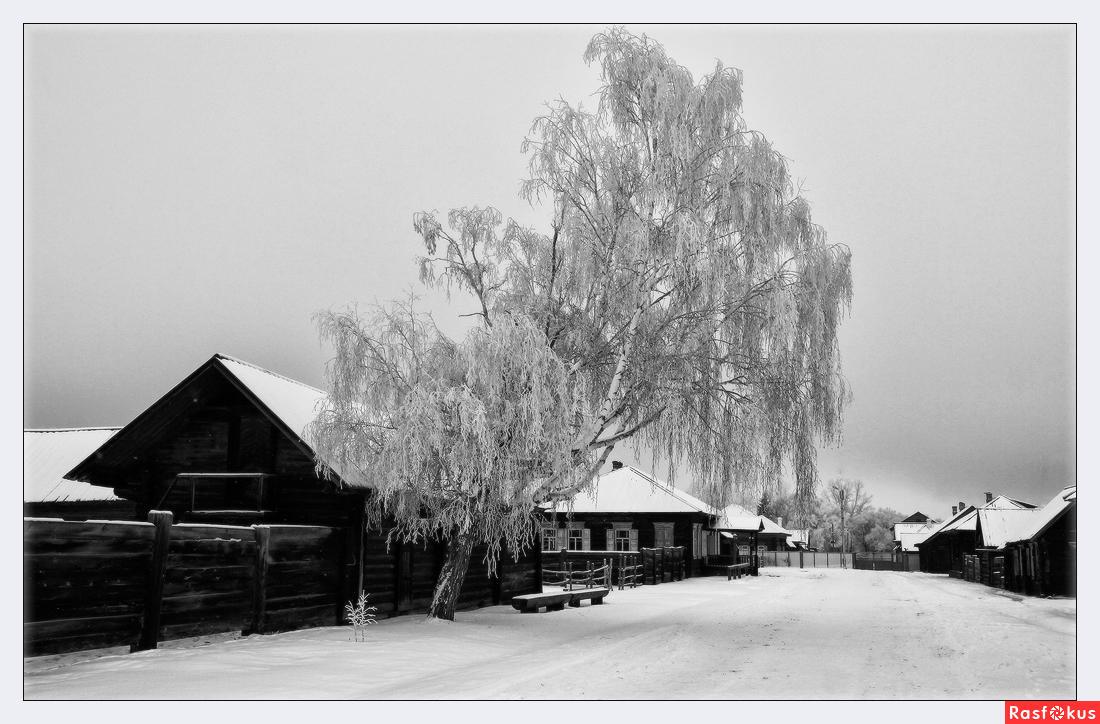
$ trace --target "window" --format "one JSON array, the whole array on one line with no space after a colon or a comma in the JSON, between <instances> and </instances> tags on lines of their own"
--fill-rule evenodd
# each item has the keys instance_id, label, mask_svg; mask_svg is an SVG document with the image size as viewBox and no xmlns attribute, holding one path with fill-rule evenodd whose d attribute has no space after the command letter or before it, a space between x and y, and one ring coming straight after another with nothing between
<instances>
[{"instance_id":1,"label":"window","mask_svg":"<svg viewBox=\"0 0 1100 724\"><path fill-rule=\"evenodd\" d=\"M557 543L557 528L544 528L542 531L542 551L555 551L559 550Z\"/></svg>"},{"instance_id":2,"label":"window","mask_svg":"<svg viewBox=\"0 0 1100 724\"><path fill-rule=\"evenodd\" d=\"M606 550L613 551L638 551L638 531L633 528L631 522L613 522L611 528L606 529Z\"/></svg>"},{"instance_id":3,"label":"window","mask_svg":"<svg viewBox=\"0 0 1100 724\"><path fill-rule=\"evenodd\" d=\"M584 537L585 529L577 527L572 527L568 529L567 546L568 550L577 551L586 550L584 543Z\"/></svg>"},{"instance_id":4,"label":"window","mask_svg":"<svg viewBox=\"0 0 1100 724\"><path fill-rule=\"evenodd\" d=\"M698 559L703 557L705 552L702 523L693 523L692 528L692 555L693 559Z\"/></svg>"},{"instance_id":5,"label":"window","mask_svg":"<svg viewBox=\"0 0 1100 724\"><path fill-rule=\"evenodd\" d=\"M159 508L174 488L187 490L190 501L188 512L197 514L230 512L260 516L272 507L271 483L266 480L269 476L263 473L179 473L173 480L155 507Z\"/></svg>"},{"instance_id":6,"label":"window","mask_svg":"<svg viewBox=\"0 0 1100 724\"><path fill-rule=\"evenodd\" d=\"M662 522L660 523L654 523L655 539L655 547L660 548L673 546L673 538L674 524L669 522Z\"/></svg>"}]
</instances>

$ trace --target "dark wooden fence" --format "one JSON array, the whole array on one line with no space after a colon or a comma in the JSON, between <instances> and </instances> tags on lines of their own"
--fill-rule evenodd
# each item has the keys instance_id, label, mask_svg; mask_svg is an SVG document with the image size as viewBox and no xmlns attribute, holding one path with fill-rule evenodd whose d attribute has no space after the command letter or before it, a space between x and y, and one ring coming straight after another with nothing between
<instances>
[{"instance_id":1,"label":"dark wooden fence","mask_svg":"<svg viewBox=\"0 0 1100 724\"><path fill-rule=\"evenodd\" d=\"M648 548L641 548L644 581L646 585L655 585L663 582L678 581L684 579L685 569L684 547Z\"/></svg>"},{"instance_id":2,"label":"dark wooden fence","mask_svg":"<svg viewBox=\"0 0 1100 724\"><path fill-rule=\"evenodd\" d=\"M24 519L24 649L29 655L129 644L133 650L155 648L159 641L226 631L265 632L340 623L346 592L345 531L334 528L278 525L236 526L172 523L171 513L153 511L149 523Z\"/></svg>"}]
</instances>

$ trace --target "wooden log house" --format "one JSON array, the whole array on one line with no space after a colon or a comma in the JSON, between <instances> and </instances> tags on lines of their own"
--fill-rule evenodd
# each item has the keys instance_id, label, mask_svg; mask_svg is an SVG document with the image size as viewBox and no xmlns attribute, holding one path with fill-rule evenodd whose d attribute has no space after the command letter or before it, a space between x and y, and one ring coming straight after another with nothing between
<instances>
[{"instance_id":1,"label":"wooden log house","mask_svg":"<svg viewBox=\"0 0 1100 724\"><path fill-rule=\"evenodd\" d=\"M543 553L548 556L558 551L637 552L644 548L683 547L686 554L685 573L689 576L702 574L713 528L718 520L718 511L697 498L636 468L614 460L610 471L600 476L593 489L578 494L572 501L572 506L560 505L548 511L542 534Z\"/></svg>"},{"instance_id":2,"label":"wooden log house","mask_svg":"<svg viewBox=\"0 0 1100 724\"><path fill-rule=\"evenodd\" d=\"M304 432L325 392L233 357L216 354L73 468L66 478L112 490L118 497L133 503L138 520L144 520L149 510L170 510L177 522L199 522L225 525L290 524L333 527L343 531L340 584L345 601L355 598L359 590L365 590L382 616L427 610L445 551L444 543L387 544L387 530L366 530L363 511L370 490L339 479L332 481L319 479L314 468L315 453ZM458 606L463 609L505 602L512 596L541 590L538 550L522 551L517 561L507 551L498 562L498 575L489 578L482 547L475 548Z\"/></svg>"}]
</instances>

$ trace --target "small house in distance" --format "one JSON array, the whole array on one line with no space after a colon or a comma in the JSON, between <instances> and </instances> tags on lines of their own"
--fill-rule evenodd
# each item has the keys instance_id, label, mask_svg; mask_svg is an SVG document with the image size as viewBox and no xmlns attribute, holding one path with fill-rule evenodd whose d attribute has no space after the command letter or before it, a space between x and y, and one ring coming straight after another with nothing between
<instances>
[{"instance_id":1,"label":"small house in distance","mask_svg":"<svg viewBox=\"0 0 1100 724\"><path fill-rule=\"evenodd\" d=\"M87 457L118 431L119 427L87 427L85 428L25 429L23 433L23 476L24 480L23 513L24 517L59 518L71 520L106 519L131 520L135 515L135 504L116 495L111 489L99 487L65 477L72 467Z\"/></svg>"},{"instance_id":2,"label":"small house in distance","mask_svg":"<svg viewBox=\"0 0 1100 724\"><path fill-rule=\"evenodd\" d=\"M895 523L893 532L895 549L903 553L918 553L917 543L924 540L941 522L934 519L921 512L917 511L903 520Z\"/></svg>"},{"instance_id":3,"label":"small house in distance","mask_svg":"<svg viewBox=\"0 0 1100 724\"><path fill-rule=\"evenodd\" d=\"M792 533L777 522L765 516L754 513L740 504L733 503L722 510L722 521L718 527L747 532L754 532L756 552L761 553L768 551L780 552L789 550ZM730 537L722 536L722 555L738 554L742 556L750 555L750 539L746 536L741 536L736 543L737 550L733 550Z\"/></svg>"},{"instance_id":4,"label":"small house in distance","mask_svg":"<svg viewBox=\"0 0 1100 724\"><path fill-rule=\"evenodd\" d=\"M717 522L718 512L699 499L636 468L614 461L610 471L600 476L594 489L580 493L572 500L572 508L562 504L549 511L542 532L542 547L544 552L564 550L577 551L637 551L643 548L682 546L688 559L685 567L688 575L699 575L707 552L708 530Z\"/></svg>"}]
</instances>

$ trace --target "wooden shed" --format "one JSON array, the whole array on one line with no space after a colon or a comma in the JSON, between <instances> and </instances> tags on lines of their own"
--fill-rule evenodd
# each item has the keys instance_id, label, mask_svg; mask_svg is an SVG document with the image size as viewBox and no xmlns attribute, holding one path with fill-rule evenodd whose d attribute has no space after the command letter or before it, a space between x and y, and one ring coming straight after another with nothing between
<instances>
[{"instance_id":1,"label":"wooden shed","mask_svg":"<svg viewBox=\"0 0 1100 724\"><path fill-rule=\"evenodd\" d=\"M615 461L611 471L600 476L594 488L574 497L571 508L563 504L549 511L542 533L542 547L545 552L564 550L577 551L637 551L643 548L684 547L687 575L700 575L708 549L708 531L717 522L718 512L701 500L638 469Z\"/></svg>"},{"instance_id":2,"label":"wooden shed","mask_svg":"<svg viewBox=\"0 0 1100 724\"><path fill-rule=\"evenodd\" d=\"M106 489L135 505L139 519L150 510L170 510L177 521L227 525L286 524L334 527L344 540L338 554L345 569L345 600L353 598L357 590L366 590L382 615L427 610L445 552L444 543L386 544L387 530L365 530L363 510L371 490L317 477L314 466L315 452L304 433L326 392L241 360L216 354L76 465L66 477ZM496 577L489 578L483 548L475 548L458 608L469 608L497 603L514 595L540 591L537 550L522 551L517 562L509 552L502 556Z\"/></svg>"},{"instance_id":3,"label":"wooden shed","mask_svg":"<svg viewBox=\"0 0 1100 724\"><path fill-rule=\"evenodd\" d=\"M81 428L26 429L23 433L23 516L28 517L60 518L68 520L109 519L131 520L135 515L135 504L118 496L112 490L65 478L72 467L93 452L118 431L119 427L87 427Z\"/></svg>"}]
</instances>

